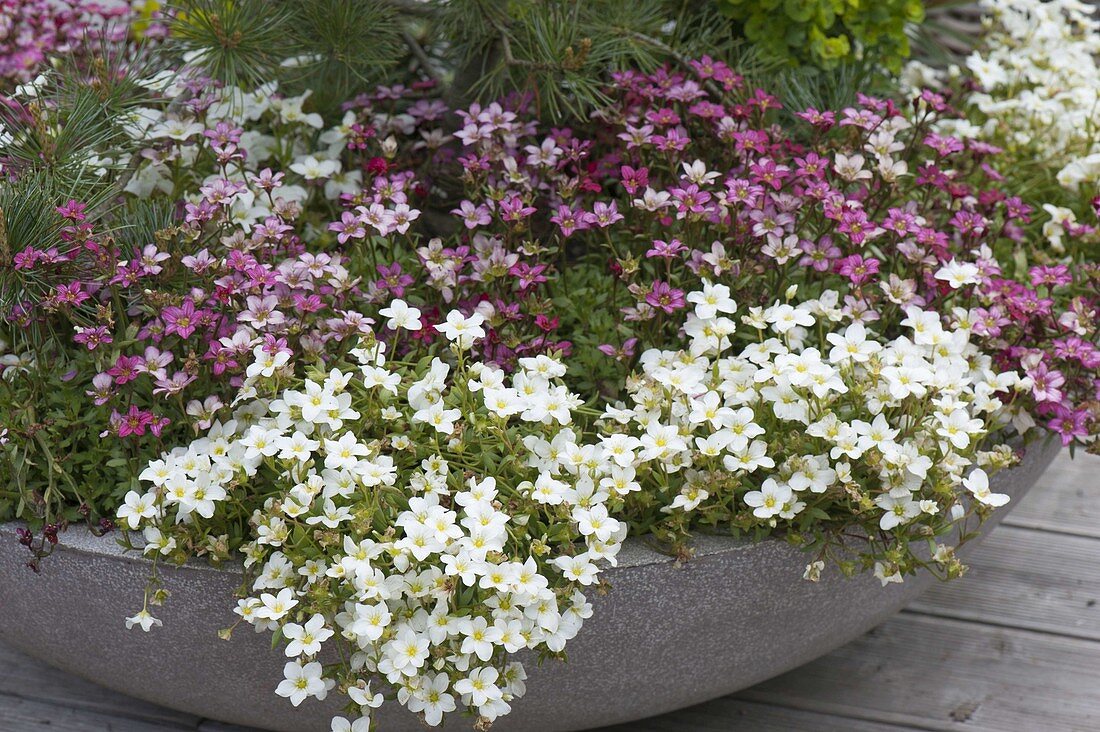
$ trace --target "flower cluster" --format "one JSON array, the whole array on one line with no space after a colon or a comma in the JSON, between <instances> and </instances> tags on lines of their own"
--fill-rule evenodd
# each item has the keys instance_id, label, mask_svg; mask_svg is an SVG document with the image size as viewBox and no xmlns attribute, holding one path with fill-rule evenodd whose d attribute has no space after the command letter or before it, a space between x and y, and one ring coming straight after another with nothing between
<instances>
[{"instance_id":1,"label":"flower cluster","mask_svg":"<svg viewBox=\"0 0 1100 732\"><path fill-rule=\"evenodd\" d=\"M964 524L970 513L1006 503L1008 496L989 492L986 472L1011 464L1016 458L1006 444L981 449L1004 420L1004 405L1029 384L1013 372L999 372L970 340L970 330L957 324L945 328L938 314L910 306L902 323L908 333L888 341L859 321L845 325L837 293L828 290L818 299L750 308L739 318L754 340L742 349L735 346L738 309L726 285L707 283L703 290L687 295L695 308L686 321L687 348L675 351L648 350L641 356L641 371L629 384L629 402L606 409L604 443L618 464L617 478L649 500L656 496L669 518L653 530L673 541L691 525L729 526L744 532L783 530L794 533L817 557L806 570L815 579L827 558L848 566L853 526L863 528L860 560L887 584L927 564L918 547ZM960 571L951 545L938 544L932 560L948 577ZM824 332L827 351L807 344L812 331Z\"/></svg>"},{"instance_id":2,"label":"flower cluster","mask_svg":"<svg viewBox=\"0 0 1100 732\"><path fill-rule=\"evenodd\" d=\"M982 113L985 119L980 135L1003 145L1015 160L1029 159L1056 169L1058 182L1074 191L1083 186L1095 193L1100 177L1100 138L1094 112L1100 101L1100 24L1094 16L1095 7L1072 0L984 0L982 7L992 28L983 39L983 48L967 58L967 68L981 89L970 95L966 101Z\"/></svg>"},{"instance_id":3,"label":"flower cluster","mask_svg":"<svg viewBox=\"0 0 1100 732\"><path fill-rule=\"evenodd\" d=\"M242 93L238 90L211 88L200 78L183 75L146 81L161 94L158 105L144 107L119 122L142 146L133 159L111 160L104 150L96 163L105 178L122 162L134 168L122 187L133 201L120 209L128 218L124 227L82 202L70 200L57 207L48 240L13 244L10 292L22 293L3 314L4 341L0 398L10 436L4 465L33 496L23 519L53 523L100 511L108 511L136 480L139 462L209 426L243 381L254 350L259 346L272 364L291 350L308 358L338 359L366 328L358 265L351 253L319 236L311 208L323 207L345 190L360 190L356 180L315 186L297 172L297 152L315 132L314 120L300 111L304 99ZM43 443L51 447L39 458L54 466L45 474L25 471L31 463L17 459L20 451L36 452ZM179 218L163 212L179 200ZM23 131L7 142L18 145Z\"/></svg>"},{"instance_id":4,"label":"flower cluster","mask_svg":"<svg viewBox=\"0 0 1100 732\"><path fill-rule=\"evenodd\" d=\"M367 334L347 363L287 384L290 366L270 368L262 347L232 420L214 423L207 435L150 463L141 477L152 485L146 493L130 492L118 516L131 529L143 529L146 555L179 557L183 547L224 547L226 538L208 534L233 503L252 507L250 540L243 548L252 577L236 613L259 630L276 630L287 643L286 679L275 691L296 706L308 697L323 699L334 687L349 695L354 716L366 715L383 701L370 680L383 678L402 703L434 727L459 703L487 722L510 710L509 702L524 693L524 670L510 656L523 648L559 654L592 611L581 589L596 584L601 564L613 563L627 526L610 516L607 503L621 494L606 485L611 464L601 451L580 445L571 424L580 400L561 383L566 367L547 356L523 357L514 375L466 356L485 335L482 316L451 311L437 329L451 345L451 358L426 357L414 362L388 359L386 345ZM380 313L395 327L413 334L420 329L416 311L397 299ZM143 610L127 622L148 629L157 623L147 606ZM328 663L337 644L346 663ZM275 388L275 398L258 396Z\"/></svg>"},{"instance_id":5,"label":"flower cluster","mask_svg":"<svg viewBox=\"0 0 1100 732\"><path fill-rule=\"evenodd\" d=\"M163 26L150 27L148 22L154 11L147 0L132 3L108 0L104 2L88 2L84 0L0 0L0 89L16 84L26 84L47 68L51 59L62 58L71 59L98 45L117 45L125 41L138 17L143 17L144 33L151 38L163 33Z\"/></svg>"},{"instance_id":6,"label":"flower cluster","mask_svg":"<svg viewBox=\"0 0 1100 732\"><path fill-rule=\"evenodd\" d=\"M811 294L833 288L845 316L891 331L913 306L941 313L973 330L975 340L1005 368L1038 375L1038 388L1015 405L1070 442L1089 439L1099 424L1090 409L1097 395L1098 269L1087 247L1098 239L1096 226L1065 221L1053 232L1080 255L1076 268L1047 259L1020 266L1014 253L1028 237L1035 207L1002 190L997 148L980 138L945 133L947 122L959 126L958 114L939 93L921 91L909 112L888 100L862 96L857 104L841 110L800 110L785 127L773 124L781 102L761 89L749 89L728 66L703 58L689 72L619 73L591 140L564 129L541 137L517 110L497 106L469 112L456 136L462 143L467 197L455 211L472 235L514 242L528 231L548 230L557 250L575 252L569 267L556 272L549 261L541 274L559 279L577 308L556 313L598 390L615 393L642 345L657 347L676 344L687 291L698 287L702 277L729 284L742 302L761 306L792 284ZM1044 390L1045 370L1057 371L1066 388Z\"/></svg>"},{"instance_id":7,"label":"flower cluster","mask_svg":"<svg viewBox=\"0 0 1100 732\"><path fill-rule=\"evenodd\" d=\"M613 73L600 110L574 128L541 128L530 99L514 96L451 113L433 83L386 86L348 100L332 120L309 92L223 86L186 67L135 81L141 104L114 120L129 145L89 149L79 163L121 201L50 201L39 227L0 227L0 243L12 266L0 272L0 479L19 488L21 501L0 500L0 518L29 518L46 552L64 524L104 511L141 537L154 568L143 609L126 622L149 631L162 596L156 567L197 557L246 560L239 621L274 633L289 658L278 693L296 705L338 691L351 699L335 730L368 728L370 710L390 694L433 726L461 706L488 726L525 690L518 650L558 656L591 611L583 589L597 584L628 534L652 534L682 554L692 530L723 530L760 539L777 533L810 550L809 580L829 562L894 582L924 566L947 578L962 572L953 550L1005 496L990 492L987 475L1015 461L1005 441L1039 424L1068 443L1093 441L1100 425L1100 271L1089 249L1100 237L1085 208L1045 223L1049 251L1036 251L1038 201L1016 197L991 131L962 120L948 92L921 91L906 104L864 95L843 109L790 109L719 61L705 57L673 68ZM45 76L11 98L12 118L26 123L0 140L6 172L19 184L29 157L8 152L66 132L80 114L40 124L54 78Z\"/></svg>"}]
</instances>

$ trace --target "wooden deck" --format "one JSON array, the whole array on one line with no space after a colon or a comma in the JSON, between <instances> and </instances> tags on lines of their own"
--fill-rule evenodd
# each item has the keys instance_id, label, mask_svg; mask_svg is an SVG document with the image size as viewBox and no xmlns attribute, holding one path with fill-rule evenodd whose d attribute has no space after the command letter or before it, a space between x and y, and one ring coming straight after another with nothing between
<instances>
[{"instance_id":1,"label":"wooden deck","mask_svg":"<svg viewBox=\"0 0 1100 732\"><path fill-rule=\"evenodd\" d=\"M1063 452L1038 485L972 556L970 574L962 581L936 586L913 606L860 639L815 662L737 694L646 721L605 730L611 732L739 731L888 732L902 730L978 730L992 732L1082 732L1100 730L1100 458L1079 454L1074 462ZM173 729L207 732L255 732L200 719L125 697L52 669L0 645L0 732L154 732Z\"/></svg>"}]
</instances>

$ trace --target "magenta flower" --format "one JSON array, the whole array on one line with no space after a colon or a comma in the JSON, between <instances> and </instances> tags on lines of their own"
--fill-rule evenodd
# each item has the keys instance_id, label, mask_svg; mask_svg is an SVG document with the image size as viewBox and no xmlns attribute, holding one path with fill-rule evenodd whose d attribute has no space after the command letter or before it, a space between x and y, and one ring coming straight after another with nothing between
<instances>
[{"instance_id":1,"label":"magenta flower","mask_svg":"<svg viewBox=\"0 0 1100 732\"><path fill-rule=\"evenodd\" d=\"M87 204L74 200L70 199L67 203L62 206L56 208L56 212L66 219L75 222L84 222L86 217L85 214Z\"/></svg>"},{"instance_id":2,"label":"magenta flower","mask_svg":"<svg viewBox=\"0 0 1100 732\"><path fill-rule=\"evenodd\" d=\"M99 345L112 343L113 339L106 326L96 326L87 328L76 327L77 332L73 340L86 346L88 350L95 350Z\"/></svg>"},{"instance_id":3,"label":"magenta flower","mask_svg":"<svg viewBox=\"0 0 1100 732\"><path fill-rule=\"evenodd\" d=\"M165 325L165 334L169 335L174 333L184 339L189 338L195 331L199 322L199 314L191 300L187 298L181 306L170 306L165 308L160 317Z\"/></svg>"},{"instance_id":4,"label":"magenta flower","mask_svg":"<svg viewBox=\"0 0 1100 732\"><path fill-rule=\"evenodd\" d=\"M934 150L939 156L944 157L964 150L964 146L962 142L956 138L949 136L942 136L934 133L926 136L923 141L925 145Z\"/></svg>"},{"instance_id":5,"label":"magenta flower","mask_svg":"<svg viewBox=\"0 0 1100 732\"><path fill-rule=\"evenodd\" d=\"M155 422L155 418L152 413L140 409L135 405L131 405L125 415L113 410L110 420L112 426L119 437L138 436L144 435L147 428Z\"/></svg>"},{"instance_id":6,"label":"magenta flower","mask_svg":"<svg viewBox=\"0 0 1100 732\"><path fill-rule=\"evenodd\" d=\"M533 265L521 261L512 266L509 271L512 276L518 278L519 290L524 291L538 284L547 282L548 278L543 274L547 269L548 265L541 263Z\"/></svg>"},{"instance_id":7,"label":"magenta flower","mask_svg":"<svg viewBox=\"0 0 1100 732\"><path fill-rule=\"evenodd\" d=\"M500 201L499 209L502 220L508 222L520 222L538 211L535 207L526 205L521 197L517 195L512 195Z\"/></svg>"},{"instance_id":8,"label":"magenta flower","mask_svg":"<svg viewBox=\"0 0 1100 732\"><path fill-rule=\"evenodd\" d=\"M879 272L880 262L874 258L864 259L861 255L855 254L839 260L836 265L837 273L848 278L855 286L861 286Z\"/></svg>"},{"instance_id":9,"label":"magenta flower","mask_svg":"<svg viewBox=\"0 0 1100 732\"><path fill-rule=\"evenodd\" d=\"M390 293L394 296L399 298L404 296L406 288L414 283L415 279L410 275L403 272L400 262L395 262L390 265L377 265L377 269L382 278L375 282L375 286Z\"/></svg>"},{"instance_id":10,"label":"magenta flower","mask_svg":"<svg viewBox=\"0 0 1100 732\"><path fill-rule=\"evenodd\" d=\"M83 290L83 284L78 281L74 281L66 285L58 285L53 296L53 300L59 305L74 307L79 305L89 299L90 295Z\"/></svg>"},{"instance_id":11,"label":"magenta flower","mask_svg":"<svg viewBox=\"0 0 1100 732\"><path fill-rule=\"evenodd\" d=\"M622 184L629 194L635 195L639 189L644 189L648 184L648 168L643 166L636 169L624 164L620 169Z\"/></svg>"},{"instance_id":12,"label":"magenta flower","mask_svg":"<svg viewBox=\"0 0 1100 732\"><path fill-rule=\"evenodd\" d=\"M136 356L130 356L120 355L113 366L106 371L106 374L113 378L115 384L122 385L135 379L139 375L141 364L141 358Z\"/></svg>"},{"instance_id":13,"label":"magenta flower","mask_svg":"<svg viewBox=\"0 0 1100 732\"><path fill-rule=\"evenodd\" d=\"M1063 286L1072 283L1073 277L1066 265L1059 264L1051 266L1038 266L1032 267L1029 271L1029 275L1032 285L1036 286L1047 285L1053 287Z\"/></svg>"},{"instance_id":14,"label":"magenta flower","mask_svg":"<svg viewBox=\"0 0 1100 732\"><path fill-rule=\"evenodd\" d=\"M644 301L654 308L670 314L685 307L684 291L672 287L668 283L661 281L655 281Z\"/></svg>"}]
</instances>

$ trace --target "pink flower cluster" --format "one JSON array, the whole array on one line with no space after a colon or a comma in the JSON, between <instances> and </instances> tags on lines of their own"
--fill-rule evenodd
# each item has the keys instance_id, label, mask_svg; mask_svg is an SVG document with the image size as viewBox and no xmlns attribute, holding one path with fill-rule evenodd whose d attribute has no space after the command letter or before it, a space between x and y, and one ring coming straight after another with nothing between
<instances>
[{"instance_id":1,"label":"pink flower cluster","mask_svg":"<svg viewBox=\"0 0 1100 732\"><path fill-rule=\"evenodd\" d=\"M1097 429L1097 417L1089 411L1098 398L1097 347L1100 293L1096 263L1072 268L1056 264L1008 274L1012 251L1027 240L1032 208L1003 188L995 166L999 150L985 142L937 134L935 121L956 114L943 96L925 90L907 112L892 101L860 95L857 104L840 110L801 110L777 126L778 100L763 90L746 88L739 77L719 62L703 58L691 74L667 70L618 73L609 94L613 101L585 132L559 128L543 134L517 99L460 112L459 161L467 195L452 211L469 238L502 257L518 257L513 276L534 265L521 255L524 237L539 231L548 250L571 252L568 268L600 268L623 322L632 323L634 336L598 349L612 358L626 359L636 340L658 346L674 336L671 315L685 308L684 292L704 278L731 282L740 302L766 307L793 283L812 293L827 288L846 293L837 308L847 318L896 324L910 305L937 309L947 321L973 323L973 334L1004 368L1019 369L1034 379L1030 411L1068 442ZM1067 225L1067 236L1096 237L1095 225ZM965 272L957 284L942 272Z\"/></svg>"},{"instance_id":2,"label":"pink flower cluster","mask_svg":"<svg viewBox=\"0 0 1100 732\"><path fill-rule=\"evenodd\" d=\"M93 1L87 0L0 0L0 88L13 84L30 82L46 67L47 59L51 57L71 57L89 46L106 42L117 44L127 38L133 13L129 3L116 0ZM158 34L164 30L161 26L145 30L147 34Z\"/></svg>"}]
</instances>

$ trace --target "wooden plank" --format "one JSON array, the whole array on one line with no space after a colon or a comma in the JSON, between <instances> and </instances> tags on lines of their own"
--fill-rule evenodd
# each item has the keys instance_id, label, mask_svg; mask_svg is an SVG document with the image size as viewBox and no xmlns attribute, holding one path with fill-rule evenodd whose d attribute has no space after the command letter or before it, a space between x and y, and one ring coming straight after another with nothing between
<instances>
[{"instance_id":1,"label":"wooden plank","mask_svg":"<svg viewBox=\"0 0 1100 732\"><path fill-rule=\"evenodd\" d=\"M247 728L221 722L210 720L204 720L198 724L198 732L263 732L252 728Z\"/></svg>"},{"instance_id":2,"label":"wooden plank","mask_svg":"<svg viewBox=\"0 0 1100 732\"><path fill-rule=\"evenodd\" d=\"M931 730L957 730L963 721L968 731L1041 730L1045 732L1078 732L1100 728L1100 643L905 612L860 639L816 661L736 695L737 699ZM716 700L716 715L726 700Z\"/></svg>"},{"instance_id":3,"label":"wooden plank","mask_svg":"<svg viewBox=\"0 0 1100 732\"><path fill-rule=\"evenodd\" d=\"M1093 537L1100 537L1100 456L1089 455L1080 450L1071 460L1068 450L1063 450L1031 491L1003 521L1006 525Z\"/></svg>"},{"instance_id":4,"label":"wooden plank","mask_svg":"<svg viewBox=\"0 0 1100 732\"><path fill-rule=\"evenodd\" d=\"M172 730L194 730L191 726L184 727L162 722L150 722L109 715L0 694L0 729L10 732L123 732L168 732Z\"/></svg>"},{"instance_id":5,"label":"wooden plank","mask_svg":"<svg viewBox=\"0 0 1100 732\"><path fill-rule=\"evenodd\" d=\"M935 584L910 607L911 611L1100 641L1100 539L1052 533L1003 525L996 528L968 558L969 571L961 580ZM1093 500L1100 502L1100 490Z\"/></svg>"},{"instance_id":6,"label":"wooden plank","mask_svg":"<svg viewBox=\"0 0 1100 732\"><path fill-rule=\"evenodd\" d=\"M689 730L700 732L851 732L897 732L919 728L844 717L747 701L735 698L724 698L642 721L602 729L597 732L682 732Z\"/></svg>"},{"instance_id":7,"label":"wooden plank","mask_svg":"<svg viewBox=\"0 0 1100 732\"><path fill-rule=\"evenodd\" d=\"M159 724L161 729L195 729L200 718L152 704L112 691L49 666L5 645L0 644L0 711L11 704L11 700L33 702L62 709L77 710L110 717L123 718ZM0 723L0 730L22 730L20 726L4 726Z\"/></svg>"}]
</instances>

